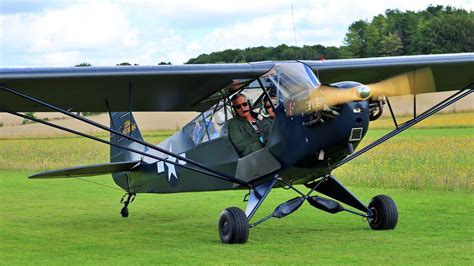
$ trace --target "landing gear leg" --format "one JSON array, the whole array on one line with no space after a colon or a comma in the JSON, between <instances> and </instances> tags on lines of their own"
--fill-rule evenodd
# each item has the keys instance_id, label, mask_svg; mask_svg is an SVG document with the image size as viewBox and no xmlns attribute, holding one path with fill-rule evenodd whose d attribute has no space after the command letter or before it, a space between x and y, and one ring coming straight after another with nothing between
<instances>
[{"instance_id":1,"label":"landing gear leg","mask_svg":"<svg viewBox=\"0 0 474 266\"><path fill-rule=\"evenodd\" d=\"M124 206L121 210L120 212L122 217L126 218L127 217L129 216L128 205L132 202L134 201L136 194L134 193L129 193L127 192L122 198L120 202L124 204Z\"/></svg>"}]
</instances>

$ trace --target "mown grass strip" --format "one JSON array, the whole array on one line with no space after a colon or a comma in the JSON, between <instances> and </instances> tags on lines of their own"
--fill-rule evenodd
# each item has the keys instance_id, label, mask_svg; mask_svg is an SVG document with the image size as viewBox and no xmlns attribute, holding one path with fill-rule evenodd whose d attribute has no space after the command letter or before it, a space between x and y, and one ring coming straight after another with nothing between
<instances>
[{"instance_id":1,"label":"mown grass strip","mask_svg":"<svg viewBox=\"0 0 474 266\"><path fill-rule=\"evenodd\" d=\"M0 199L3 207L0 222L0 258L3 264L161 264L167 263L180 264L338 264L438 264L471 265L474 260L473 249L474 223L472 217L474 195L468 192L457 192L417 191L401 189L367 188L348 186L364 203L377 194L387 194L393 197L399 209L399 223L396 229L391 231L372 231L360 217L348 213L328 214L305 204L295 213L283 219L273 219L251 230L249 241L246 245L222 245L217 232L217 222L219 214L224 208L231 206L245 207L242 198L246 191L232 191L172 194L166 195L140 194L130 207L130 217L126 219L119 217L121 192L73 179L64 180L29 180L25 178L32 172L0 171ZM275 189L269 196L256 215L257 219L269 213L280 203L294 197L295 193L289 190ZM89 177L93 181L108 185L114 185L109 176Z\"/></svg>"}]
</instances>

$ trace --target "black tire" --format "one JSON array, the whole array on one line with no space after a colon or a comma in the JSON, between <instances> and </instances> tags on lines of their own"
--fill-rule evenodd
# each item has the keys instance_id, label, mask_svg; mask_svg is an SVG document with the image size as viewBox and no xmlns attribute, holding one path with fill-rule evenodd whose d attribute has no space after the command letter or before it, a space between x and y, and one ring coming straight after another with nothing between
<instances>
[{"instance_id":1,"label":"black tire","mask_svg":"<svg viewBox=\"0 0 474 266\"><path fill-rule=\"evenodd\" d=\"M221 214L219 220L219 231L220 237L222 242L227 244L242 243L246 243L248 239L249 233L249 223L246 215L244 211L237 207L229 207L224 210Z\"/></svg>"},{"instance_id":2,"label":"black tire","mask_svg":"<svg viewBox=\"0 0 474 266\"><path fill-rule=\"evenodd\" d=\"M395 228L398 222L398 211L394 201L388 196L384 195L378 195L373 198L368 206L373 213L373 217L369 217L368 221L370 226L374 230L390 230Z\"/></svg>"},{"instance_id":3,"label":"black tire","mask_svg":"<svg viewBox=\"0 0 474 266\"><path fill-rule=\"evenodd\" d=\"M121 216L125 218L129 216L129 212L127 207L123 207L121 210Z\"/></svg>"}]
</instances>

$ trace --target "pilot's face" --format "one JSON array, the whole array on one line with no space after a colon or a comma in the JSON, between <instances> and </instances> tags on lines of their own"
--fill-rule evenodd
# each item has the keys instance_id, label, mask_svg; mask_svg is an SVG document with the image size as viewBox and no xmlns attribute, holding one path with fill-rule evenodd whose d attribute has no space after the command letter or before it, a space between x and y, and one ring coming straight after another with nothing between
<instances>
[{"instance_id":1,"label":"pilot's face","mask_svg":"<svg viewBox=\"0 0 474 266\"><path fill-rule=\"evenodd\" d=\"M248 105L247 98L243 96L244 97L239 97L234 100L233 104L238 116L242 117L246 117L248 112L250 112L250 106Z\"/></svg>"},{"instance_id":2,"label":"pilot's face","mask_svg":"<svg viewBox=\"0 0 474 266\"><path fill-rule=\"evenodd\" d=\"M272 107L271 103L267 100L264 102L264 106L267 112L271 119L274 119L275 118L275 114Z\"/></svg>"}]
</instances>

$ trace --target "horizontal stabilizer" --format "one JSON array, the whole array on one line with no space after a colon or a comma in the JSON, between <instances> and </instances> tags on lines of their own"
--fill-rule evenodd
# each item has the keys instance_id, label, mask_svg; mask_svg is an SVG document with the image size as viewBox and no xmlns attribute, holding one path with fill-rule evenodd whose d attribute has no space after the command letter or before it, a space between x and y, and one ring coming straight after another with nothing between
<instances>
[{"instance_id":1,"label":"horizontal stabilizer","mask_svg":"<svg viewBox=\"0 0 474 266\"><path fill-rule=\"evenodd\" d=\"M69 178L100 175L117 172L130 171L141 163L141 161L128 161L126 162L119 162L102 164L82 166L75 167L57 170L49 171L36 174L29 177L31 179L61 178Z\"/></svg>"}]
</instances>

